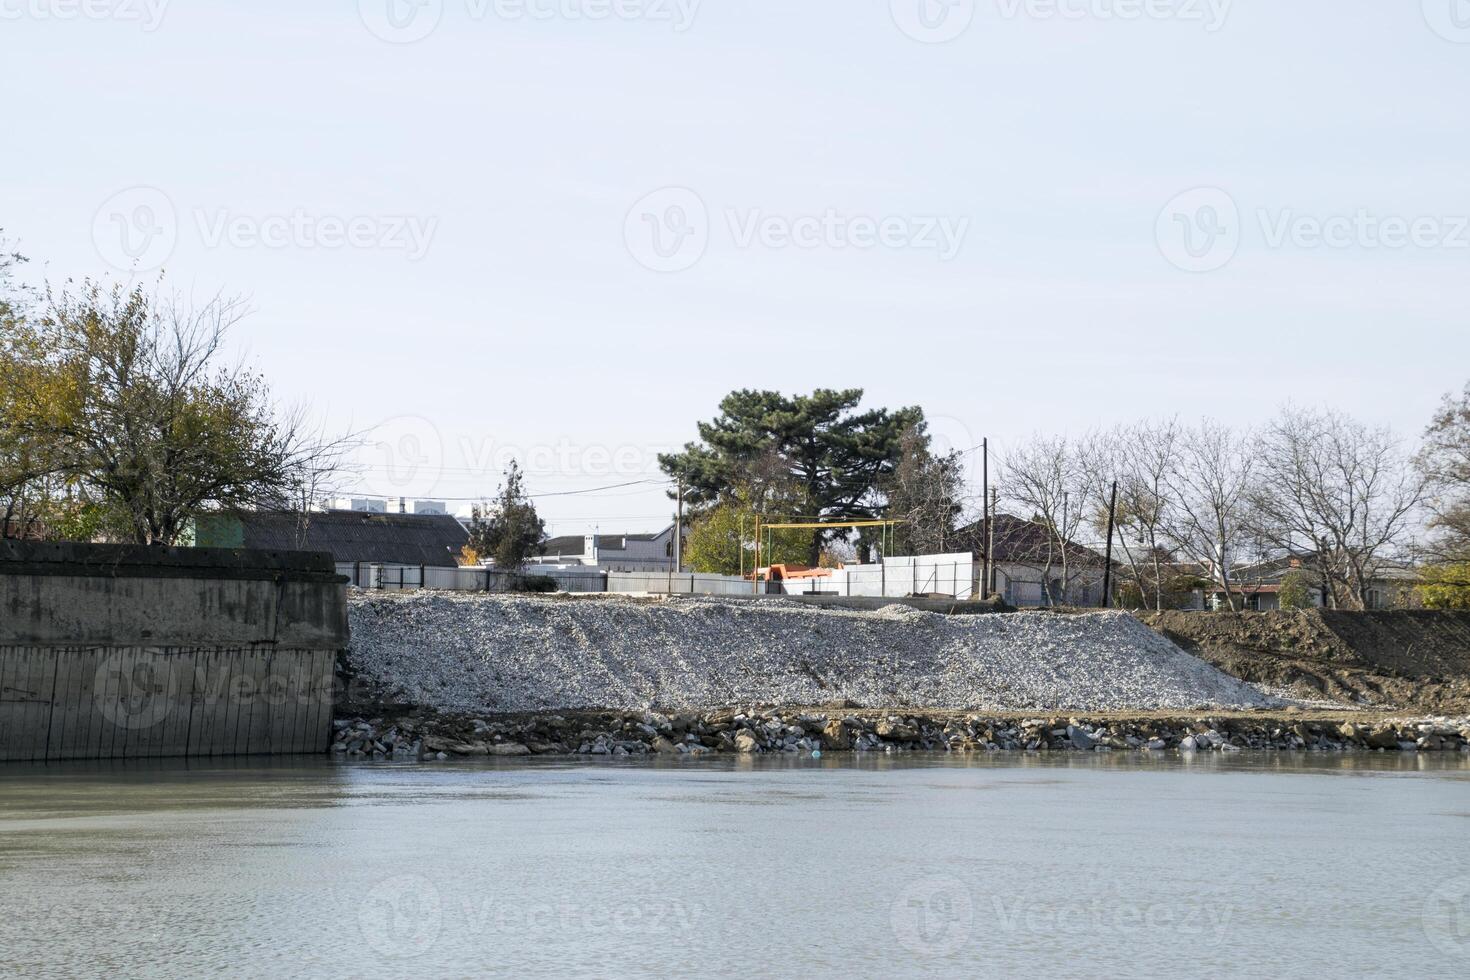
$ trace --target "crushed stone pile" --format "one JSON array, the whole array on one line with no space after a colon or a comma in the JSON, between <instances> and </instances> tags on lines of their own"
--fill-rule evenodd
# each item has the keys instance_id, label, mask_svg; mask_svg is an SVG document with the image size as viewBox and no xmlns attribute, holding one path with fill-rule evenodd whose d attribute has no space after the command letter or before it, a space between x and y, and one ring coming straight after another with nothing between
<instances>
[{"instance_id":1,"label":"crushed stone pile","mask_svg":"<svg viewBox=\"0 0 1470 980\"><path fill-rule=\"evenodd\" d=\"M1264 707L1278 702L1191 655L1126 613L1104 612L1074 615L1014 614L946 616L897 605L866 613L820 610L789 603L703 597L652 601L615 597L573 599L482 594L410 592L354 594L350 606L350 666L355 674L406 701L443 711L518 712L606 708L697 709L741 704L820 705L844 701L862 708L918 707L989 710L1079 710Z\"/></svg>"}]
</instances>

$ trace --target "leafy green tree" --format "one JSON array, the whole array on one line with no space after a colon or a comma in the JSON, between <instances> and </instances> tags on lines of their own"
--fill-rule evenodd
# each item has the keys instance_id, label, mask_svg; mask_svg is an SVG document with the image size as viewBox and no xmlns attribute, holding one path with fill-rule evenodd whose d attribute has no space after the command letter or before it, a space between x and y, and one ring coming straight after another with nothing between
<instances>
[{"instance_id":1,"label":"leafy green tree","mask_svg":"<svg viewBox=\"0 0 1470 980\"><path fill-rule=\"evenodd\" d=\"M13 429L20 410L13 387L0 384L0 537L30 537L42 535L52 524L53 498L58 490L57 481L42 480L31 475L34 469L30 447L17 437L4 438L4 433ZM35 339L26 319L29 292L14 282L13 273L27 259L7 245L0 229L0 365L15 364L19 358L34 358Z\"/></svg>"},{"instance_id":2,"label":"leafy green tree","mask_svg":"<svg viewBox=\"0 0 1470 980\"><path fill-rule=\"evenodd\" d=\"M1470 563L1428 565L1420 569L1421 582L1414 589L1425 608L1445 610L1470 610Z\"/></svg>"},{"instance_id":3,"label":"leafy green tree","mask_svg":"<svg viewBox=\"0 0 1470 980\"><path fill-rule=\"evenodd\" d=\"M525 493L522 472L517 462L512 460L505 472L504 482L496 499L487 512L477 507L472 510L469 548L478 555L492 558L497 568L505 570L516 570L521 568L546 538L544 521L538 516L534 503Z\"/></svg>"},{"instance_id":4,"label":"leafy green tree","mask_svg":"<svg viewBox=\"0 0 1470 980\"><path fill-rule=\"evenodd\" d=\"M779 515L815 520L842 517L873 517L884 509L880 484L894 471L901 454L900 439L906 429L924 426L920 408L857 410L863 394L862 389L833 390L819 389L808 395L786 396L774 391L738 390L722 399L718 417L698 425L700 442L687 444L681 453L662 454L658 461L666 474L684 482L687 500L695 505L712 505L729 499L739 487L760 479L763 470L773 465L777 475L796 489L795 511ZM826 535L811 534L804 563L817 565ZM762 510L768 520L778 516L770 510Z\"/></svg>"},{"instance_id":5,"label":"leafy green tree","mask_svg":"<svg viewBox=\"0 0 1470 980\"><path fill-rule=\"evenodd\" d=\"M1295 569L1283 576L1278 592L1278 603L1281 609L1308 609L1313 607L1312 596L1314 589L1313 583L1307 573Z\"/></svg>"},{"instance_id":6,"label":"leafy green tree","mask_svg":"<svg viewBox=\"0 0 1470 980\"><path fill-rule=\"evenodd\" d=\"M756 566L755 527L759 513L746 496L738 494L729 500L706 508L693 517L685 546L684 556L691 569L698 573L732 575L751 572ZM787 529L762 535L760 564L805 564L812 536L798 530Z\"/></svg>"},{"instance_id":7,"label":"leafy green tree","mask_svg":"<svg viewBox=\"0 0 1470 980\"><path fill-rule=\"evenodd\" d=\"M72 290L50 295L33 321L7 321L0 343L0 458L7 460L6 488L51 484L107 517L108 534L145 544L173 544L185 533L195 515L208 509L287 504L303 468L317 469L335 450L305 436L298 415L279 415L262 376L221 362L224 333L244 314L239 302L221 298L195 309L160 302L140 286L125 289L87 281Z\"/></svg>"}]
</instances>

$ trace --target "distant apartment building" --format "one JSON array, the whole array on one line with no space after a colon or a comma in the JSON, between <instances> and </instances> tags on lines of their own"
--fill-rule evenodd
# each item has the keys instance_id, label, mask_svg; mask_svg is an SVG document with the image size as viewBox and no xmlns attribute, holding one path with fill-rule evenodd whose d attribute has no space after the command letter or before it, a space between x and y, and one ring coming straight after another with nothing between
<instances>
[{"instance_id":1,"label":"distant apartment building","mask_svg":"<svg viewBox=\"0 0 1470 980\"><path fill-rule=\"evenodd\" d=\"M374 513L394 513L443 515L448 513L445 501L424 499L398 498L388 498L340 497L329 501L325 509Z\"/></svg>"}]
</instances>

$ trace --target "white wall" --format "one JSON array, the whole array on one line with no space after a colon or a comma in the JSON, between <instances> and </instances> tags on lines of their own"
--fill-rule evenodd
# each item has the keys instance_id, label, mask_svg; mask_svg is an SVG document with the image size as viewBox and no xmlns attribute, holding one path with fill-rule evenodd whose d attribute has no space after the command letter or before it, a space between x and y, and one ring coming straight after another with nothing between
<instances>
[{"instance_id":1,"label":"white wall","mask_svg":"<svg viewBox=\"0 0 1470 980\"><path fill-rule=\"evenodd\" d=\"M631 572L609 571L607 575L607 591L620 593L638 592L684 594L736 595L752 595L762 588L762 584L754 583L740 576L730 576L709 574L654 572Z\"/></svg>"},{"instance_id":2,"label":"white wall","mask_svg":"<svg viewBox=\"0 0 1470 980\"><path fill-rule=\"evenodd\" d=\"M1048 604L1043 582L1047 571L1042 567L1013 563L997 563L995 571L996 592L1008 603L1015 606L1042 606ZM1053 595L1053 604L1092 606L1101 604L1104 573L1102 569L1070 569L1065 603L1060 596ZM1060 564L1051 569L1051 578L1058 583L1062 576Z\"/></svg>"},{"instance_id":3,"label":"white wall","mask_svg":"<svg viewBox=\"0 0 1470 980\"><path fill-rule=\"evenodd\" d=\"M918 556L887 557L879 564L849 565L841 569L832 569L830 575L816 578L794 579L781 583L784 593L793 595L822 593L843 596L902 597L917 594L939 594L967 599L974 595L975 563L971 552Z\"/></svg>"}]
</instances>

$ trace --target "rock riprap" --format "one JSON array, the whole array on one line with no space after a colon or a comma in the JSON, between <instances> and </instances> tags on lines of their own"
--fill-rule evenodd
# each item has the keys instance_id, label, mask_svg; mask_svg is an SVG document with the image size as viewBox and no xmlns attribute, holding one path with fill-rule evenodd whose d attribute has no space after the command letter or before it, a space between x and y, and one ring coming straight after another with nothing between
<instances>
[{"instance_id":1,"label":"rock riprap","mask_svg":"<svg viewBox=\"0 0 1470 980\"><path fill-rule=\"evenodd\" d=\"M1185 754L1270 750L1321 752L1387 751L1470 753L1470 718L1384 719L1362 724L1349 721L1294 719L1289 713L1275 717L1200 717L1191 719L1042 717L1022 718L955 713L886 714L839 710L730 708L703 712L586 712L490 718L417 711L396 717L338 719L331 751L338 756L393 761L432 759L561 755L603 756L856 753L1039 751L1043 752L1174 751Z\"/></svg>"},{"instance_id":2,"label":"rock riprap","mask_svg":"<svg viewBox=\"0 0 1470 980\"><path fill-rule=\"evenodd\" d=\"M416 592L355 594L350 602L350 669L397 700L445 712L537 712L580 709L703 709L736 704L822 705L840 701L864 708L1081 711L1267 707L1274 699L1186 653L1129 615L1105 612L1073 615L1012 614L945 616L896 605L865 613L820 610L781 600L576 598Z\"/></svg>"}]
</instances>

